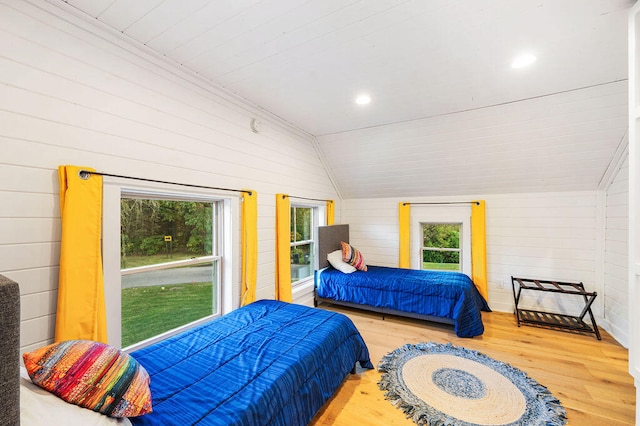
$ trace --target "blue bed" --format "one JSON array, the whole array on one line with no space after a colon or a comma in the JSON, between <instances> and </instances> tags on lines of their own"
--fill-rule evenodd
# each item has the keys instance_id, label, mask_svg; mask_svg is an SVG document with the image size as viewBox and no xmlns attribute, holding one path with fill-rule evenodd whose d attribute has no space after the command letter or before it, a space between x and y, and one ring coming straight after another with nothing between
<instances>
[{"instance_id":1,"label":"blue bed","mask_svg":"<svg viewBox=\"0 0 640 426\"><path fill-rule=\"evenodd\" d=\"M205 324L130 354L144 366L150 375L153 409L151 414L131 419L134 425L306 425L340 385L347 374L354 369L357 361L364 368L373 368L366 345L350 319L342 314L271 300L261 300L253 303Z\"/></svg>"},{"instance_id":2,"label":"blue bed","mask_svg":"<svg viewBox=\"0 0 640 426\"><path fill-rule=\"evenodd\" d=\"M379 312L421 318L453 324L456 334L460 337L470 337L481 335L484 329L480 310L490 311L488 306L469 277L461 273L453 272L426 271L375 266L368 266L368 272L358 271L346 274L330 267L318 272L316 287L317 296L320 301L339 302L349 302L358 307L372 307Z\"/></svg>"},{"instance_id":3,"label":"blue bed","mask_svg":"<svg viewBox=\"0 0 640 426\"><path fill-rule=\"evenodd\" d=\"M328 302L378 312L452 324L458 337L470 337L481 335L484 330L481 311L490 311L489 307L468 275L456 272L432 271L385 267L368 265L368 270L344 273L332 268L326 260L327 254L341 247L341 241L349 242L349 229L347 224L342 225L322 226L318 228L319 252L319 268L315 275L316 303Z\"/></svg>"}]
</instances>

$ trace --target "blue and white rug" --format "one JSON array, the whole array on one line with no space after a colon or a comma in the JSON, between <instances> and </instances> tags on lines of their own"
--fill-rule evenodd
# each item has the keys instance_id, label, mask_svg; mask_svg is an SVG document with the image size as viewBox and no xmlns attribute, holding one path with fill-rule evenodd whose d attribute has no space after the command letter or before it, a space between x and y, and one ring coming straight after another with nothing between
<instances>
[{"instance_id":1,"label":"blue and white rug","mask_svg":"<svg viewBox=\"0 0 640 426\"><path fill-rule=\"evenodd\" d=\"M522 371L508 364L491 358L479 352L450 344L439 344L431 342L405 345L384 356L378 366L382 376L379 386L385 393L385 397L402 410L419 425L436 426L520 425L533 426L538 425L553 426L566 424L566 413L559 400L552 395L547 388L539 384Z\"/></svg>"}]
</instances>

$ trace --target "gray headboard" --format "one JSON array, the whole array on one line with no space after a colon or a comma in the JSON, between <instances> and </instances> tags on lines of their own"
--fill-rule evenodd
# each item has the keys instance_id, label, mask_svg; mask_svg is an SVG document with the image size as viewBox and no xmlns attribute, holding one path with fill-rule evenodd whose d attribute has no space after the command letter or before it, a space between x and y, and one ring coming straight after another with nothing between
<instances>
[{"instance_id":1,"label":"gray headboard","mask_svg":"<svg viewBox=\"0 0 640 426\"><path fill-rule=\"evenodd\" d=\"M20 426L20 420L20 313L20 293L18 284L0 274L0 301L2 305L0 309L0 387L2 394L0 401L0 425Z\"/></svg>"},{"instance_id":2,"label":"gray headboard","mask_svg":"<svg viewBox=\"0 0 640 426\"><path fill-rule=\"evenodd\" d=\"M349 242L349 224L340 224L342 225L318 226L318 252L319 256L318 261L318 268L322 269L328 266L329 264L327 260L327 254L337 250L341 249L341 241Z\"/></svg>"}]
</instances>

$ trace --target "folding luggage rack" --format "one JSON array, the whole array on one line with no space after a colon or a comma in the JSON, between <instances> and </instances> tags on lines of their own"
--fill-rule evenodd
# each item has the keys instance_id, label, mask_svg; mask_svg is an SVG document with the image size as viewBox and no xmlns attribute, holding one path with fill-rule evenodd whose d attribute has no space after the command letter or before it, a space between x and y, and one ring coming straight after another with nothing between
<instances>
[{"instance_id":1,"label":"folding luggage rack","mask_svg":"<svg viewBox=\"0 0 640 426\"><path fill-rule=\"evenodd\" d=\"M518 328L522 323L576 332L583 332L595 334L598 340L602 340L592 312L591 306L597 295L596 292L586 292L582 282L578 283L519 278L511 276L515 307L515 313L517 320ZM577 295L583 297L585 305L580 314L577 316L519 308L519 304L522 290L527 290ZM584 321L585 314L589 314L591 325Z\"/></svg>"}]
</instances>

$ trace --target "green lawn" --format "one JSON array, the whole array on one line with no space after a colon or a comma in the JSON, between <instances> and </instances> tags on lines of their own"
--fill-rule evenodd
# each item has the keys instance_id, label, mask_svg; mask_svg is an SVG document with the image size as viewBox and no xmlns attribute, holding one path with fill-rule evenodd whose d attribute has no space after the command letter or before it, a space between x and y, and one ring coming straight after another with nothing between
<instances>
[{"instance_id":1,"label":"green lawn","mask_svg":"<svg viewBox=\"0 0 640 426\"><path fill-rule=\"evenodd\" d=\"M212 314L213 299L211 282L142 287L122 289L122 348L130 345L188 323Z\"/></svg>"},{"instance_id":2,"label":"green lawn","mask_svg":"<svg viewBox=\"0 0 640 426\"><path fill-rule=\"evenodd\" d=\"M421 269L439 270L450 271L458 271L459 266L456 264L439 263L423 262L423 268Z\"/></svg>"}]
</instances>

